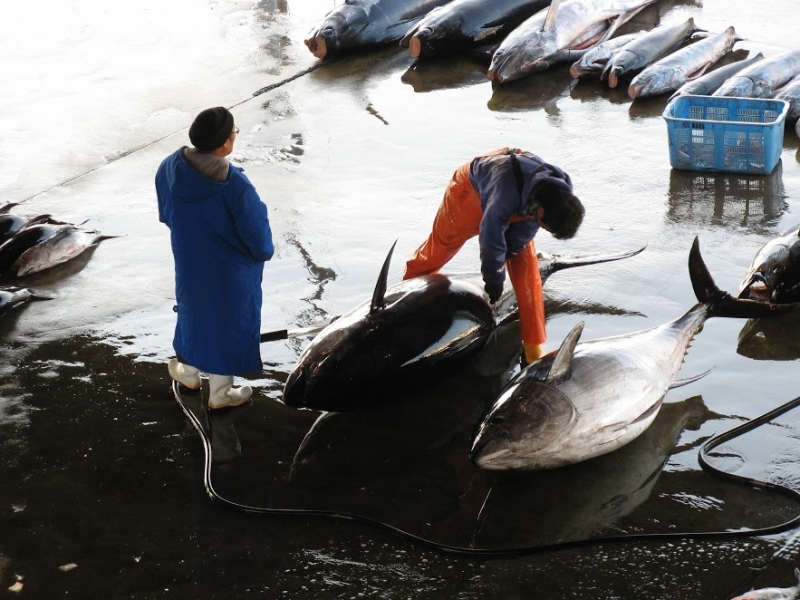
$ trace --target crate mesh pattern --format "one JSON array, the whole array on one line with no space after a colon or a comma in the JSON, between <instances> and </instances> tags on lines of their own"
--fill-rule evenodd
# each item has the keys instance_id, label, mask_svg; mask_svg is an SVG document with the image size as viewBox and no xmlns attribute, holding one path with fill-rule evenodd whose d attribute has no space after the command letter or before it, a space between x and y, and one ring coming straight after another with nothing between
<instances>
[{"instance_id":1,"label":"crate mesh pattern","mask_svg":"<svg viewBox=\"0 0 800 600\"><path fill-rule=\"evenodd\" d=\"M743 98L686 95L678 97L667 105L663 115L668 125L671 167L681 169L767 174L773 170L779 159L782 148L784 127L788 104L784 101Z\"/></svg>"}]
</instances>

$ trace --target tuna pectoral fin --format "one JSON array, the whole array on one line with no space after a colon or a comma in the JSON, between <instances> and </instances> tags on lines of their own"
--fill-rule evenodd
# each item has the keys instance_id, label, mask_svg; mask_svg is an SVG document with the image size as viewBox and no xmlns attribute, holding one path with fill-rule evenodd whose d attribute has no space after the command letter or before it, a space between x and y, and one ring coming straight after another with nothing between
<instances>
[{"instance_id":1,"label":"tuna pectoral fin","mask_svg":"<svg viewBox=\"0 0 800 600\"><path fill-rule=\"evenodd\" d=\"M482 29L473 39L474 42L479 43L484 41L487 39L492 38L499 34L502 31L503 27L502 25Z\"/></svg>"},{"instance_id":2,"label":"tuna pectoral fin","mask_svg":"<svg viewBox=\"0 0 800 600\"><path fill-rule=\"evenodd\" d=\"M672 389L686 385L697 381L701 379L710 373L714 369L713 368L695 376L674 381L669 385L668 389Z\"/></svg>"},{"instance_id":3,"label":"tuna pectoral fin","mask_svg":"<svg viewBox=\"0 0 800 600\"><path fill-rule=\"evenodd\" d=\"M387 256L380 272L378 280L371 300L370 315L379 310L385 306L384 298L387 287L388 272L393 252L397 242L397 240L395 240Z\"/></svg>"},{"instance_id":4,"label":"tuna pectoral fin","mask_svg":"<svg viewBox=\"0 0 800 600\"><path fill-rule=\"evenodd\" d=\"M614 261L634 256L642 252L647 247L646 245L638 249L630 251L614 253L595 253L577 254L571 257L561 256L554 256L551 268L551 273L568 268L602 263Z\"/></svg>"},{"instance_id":5,"label":"tuna pectoral fin","mask_svg":"<svg viewBox=\"0 0 800 600\"><path fill-rule=\"evenodd\" d=\"M733 298L730 294L719 289L710 274L702 258L699 248L699 239L695 237L689 256L689 270L693 289L699 302L709 306L709 316L720 317L745 318L759 318L784 314L800 308L800 303L780 304Z\"/></svg>"},{"instance_id":6,"label":"tuna pectoral fin","mask_svg":"<svg viewBox=\"0 0 800 600\"><path fill-rule=\"evenodd\" d=\"M571 369L571 364L575 348L581 336L584 326L584 322L579 322L570 332L563 341L554 359L547 376L546 381L551 382L563 379L569 376Z\"/></svg>"}]
</instances>

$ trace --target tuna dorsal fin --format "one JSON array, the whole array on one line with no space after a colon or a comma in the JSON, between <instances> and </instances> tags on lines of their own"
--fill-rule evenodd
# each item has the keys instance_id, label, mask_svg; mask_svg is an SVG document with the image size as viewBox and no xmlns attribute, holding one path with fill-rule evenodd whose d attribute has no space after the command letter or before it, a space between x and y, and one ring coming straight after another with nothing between
<instances>
[{"instance_id":1,"label":"tuna dorsal fin","mask_svg":"<svg viewBox=\"0 0 800 600\"><path fill-rule=\"evenodd\" d=\"M544 23L542 27L542 31L551 31L555 29L555 23L557 16L561 0L552 0L547 13Z\"/></svg>"},{"instance_id":2,"label":"tuna dorsal fin","mask_svg":"<svg viewBox=\"0 0 800 600\"><path fill-rule=\"evenodd\" d=\"M395 240L385 260L381 270L379 276L372 298L370 310L370 314L372 314L384 307L385 303L384 298L387 286L388 273L392 255L397 242L397 240Z\"/></svg>"},{"instance_id":3,"label":"tuna dorsal fin","mask_svg":"<svg viewBox=\"0 0 800 600\"><path fill-rule=\"evenodd\" d=\"M584 322L582 321L575 326L565 338L556 354L547 376L548 381L560 380L568 377L571 371L571 365L574 351L582 333L584 326Z\"/></svg>"}]
</instances>

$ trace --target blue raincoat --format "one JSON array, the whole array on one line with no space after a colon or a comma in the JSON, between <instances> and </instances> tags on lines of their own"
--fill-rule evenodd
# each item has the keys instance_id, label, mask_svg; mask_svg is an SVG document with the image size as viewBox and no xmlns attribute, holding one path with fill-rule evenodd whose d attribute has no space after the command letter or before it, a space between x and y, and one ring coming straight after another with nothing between
<instances>
[{"instance_id":1,"label":"blue raincoat","mask_svg":"<svg viewBox=\"0 0 800 600\"><path fill-rule=\"evenodd\" d=\"M222 375L237 375L261 370L260 339L263 263L273 257L274 249L267 208L246 176L231 164L226 181L217 182L202 175L185 159L184 147L167 157L161 164L155 178L160 220L170 228L176 275L177 323L173 344L175 351L182 360L204 372Z\"/></svg>"},{"instance_id":2,"label":"blue raincoat","mask_svg":"<svg viewBox=\"0 0 800 600\"><path fill-rule=\"evenodd\" d=\"M534 237L540 228L535 220L531 220L525 212L527 201L533 188L541 182L546 181L562 187L571 192L573 188L570 176L558 167L548 163L533 153L522 151L517 156L523 177L524 184L521 192L517 187L517 183L508 154L494 153L474 158L470 166L470 181L480 197L483 214L480 225L479 238L482 276L485 282L503 283L505 277L505 261L519 253Z\"/></svg>"}]
</instances>

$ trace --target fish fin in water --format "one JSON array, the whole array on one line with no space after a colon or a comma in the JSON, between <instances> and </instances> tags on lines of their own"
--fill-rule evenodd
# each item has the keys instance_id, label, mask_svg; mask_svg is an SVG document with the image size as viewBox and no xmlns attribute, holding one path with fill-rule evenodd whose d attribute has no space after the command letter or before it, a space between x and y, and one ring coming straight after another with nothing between
<instances>
[{"instance_id":1,"label":"fish fin in water","mask_svg":"<svg viewBox=\"0 0 800 600\"><path fill-rule=\"evenodd\" d=\"M388 273L392 255L398 240L395 240L387 256L380 272L378 280L372 298L370 310L370 314L374 314L378 310L382 309L385 305L384 297L386 292L387 286Z\"/></svg>"},{"instance_id":2,"label":"fish fin in water","mask_svg":"<svg viewBox=\"0 0 800 600\"><path fill-rule=\"evenodd\" d=\"M674 381L669 385L668 389L672 389L686 385L697 381L708 375L713 369L713 366L712 368L698 375Z\"/></svg>"},{"instance_id":3,"label":"fish fin in water","mask_svg":"<svg viewBox=\"0 0 800 600\"><path fill-rule=\"evenodd\" d=\"M737 299L718 288L702 258L699 248L699 239L695 237L689 256L689 267L691 283L697 299L702 304L709 306L709 316L740 318L757 318L780 315L793 311L800 307L800 303L780 304L751 300Z\"/></svg>"},{"instance_id":4,"label":"fish fin in water","mask_svg":"<svg viewBox=\"0 0 800 600\"><path fill-rule=\"evenodd\" d=\"M565 338L556 354L554 358L547 376L546 380L550 382L568 378L570 374L573 355L577 344L583 331L584 326L584 322L582 321L575 326Z\"/></svg>"}]
</instances>

